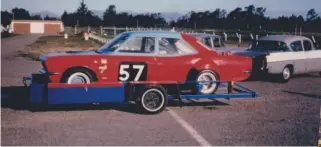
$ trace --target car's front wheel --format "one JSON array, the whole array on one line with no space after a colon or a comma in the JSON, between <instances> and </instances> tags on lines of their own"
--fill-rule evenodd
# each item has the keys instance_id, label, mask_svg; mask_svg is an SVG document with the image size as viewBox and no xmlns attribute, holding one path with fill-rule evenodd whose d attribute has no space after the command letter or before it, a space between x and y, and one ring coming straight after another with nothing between
<instances>
[{"instance_id":1,"label":"car's front wheel","mask_svg":"<svg viewBox=\"0 0 321 147\"><path fill-rule=\"evenodd\" d=\"M288 66L284 67L284 69L282 70L282 74L280 76L281 82L288 82L292 76L292 71L290 67Z\"/></svg>"},{"instance_id":2,"label":"car's front wheel","mask_svg":"<svg viewBox=\"0 0 321 147\"><path fill-rule=\"evenodd\" d=\"M77 70L73 70L69 71L63 76L62 81L63 83L72 84L89 84L93 82L93 80L91 79L93 79L91 75L88 71L80 69L75 69Z\"/></svg>"}]
</instances>

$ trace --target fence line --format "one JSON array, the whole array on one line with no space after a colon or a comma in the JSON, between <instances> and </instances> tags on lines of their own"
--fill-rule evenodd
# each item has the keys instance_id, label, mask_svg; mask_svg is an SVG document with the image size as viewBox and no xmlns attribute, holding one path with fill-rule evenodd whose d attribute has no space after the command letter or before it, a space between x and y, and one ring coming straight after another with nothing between
<instances>
[{"instance_id":1,"label":"fence line","mask_svg":"<svg viewBox=\"0 0 321 147\"><path fill-rule=\"evenodd\" d=\"M223 40L227 42L230 41L235 42L240 44L245 42L246 43L247 43L255 39L259 39L260 37L265 36L277 34L298 35L306 36L316 43L320 43L321 41L320 42L321 33L303 33L297 34L294 32L253 32L249 31L217 30L198 30L179 28L173 28L175 29L167 28L154 28L120 27L104 27L100 26L102 27L87 27L77 28L67 27L65 28L66 32L74 34L75 33L79 33L83 31L88 32L90 32L90 34L94 34L96 36L91 36L91 38L95 38L95 40L99 40L102 42L106 42L110 39L116 36L117 34L128 31L173 31L191 34L198 33L212 34L221 36ZM99 37L101 38L96 38Z\"/></svg>"}]
</instances>

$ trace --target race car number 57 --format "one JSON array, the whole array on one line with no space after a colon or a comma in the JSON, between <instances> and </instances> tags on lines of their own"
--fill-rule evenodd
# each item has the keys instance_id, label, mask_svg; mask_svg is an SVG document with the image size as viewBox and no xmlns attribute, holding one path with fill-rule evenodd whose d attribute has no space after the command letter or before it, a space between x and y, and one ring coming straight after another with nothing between
<instances>
[{"instance_id":1,"label":"race car number 57","mask_svg":"<svg viewBox=\"0 0 321 147\"><path fill-rule=\"evenodd\" d=\"M136 63L128 63L124 64L120 64L119 69L119 75L118 77L119 81L142 81L146 80L147 74L147 68L146 64Z\"/></svg>"}]
</instances>

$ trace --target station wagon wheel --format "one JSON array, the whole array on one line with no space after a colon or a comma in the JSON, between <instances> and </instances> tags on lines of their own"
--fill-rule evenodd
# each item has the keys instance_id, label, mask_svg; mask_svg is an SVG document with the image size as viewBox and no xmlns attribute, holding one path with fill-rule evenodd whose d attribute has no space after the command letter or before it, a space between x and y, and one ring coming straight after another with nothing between
<instances>
[{"instance_id":1,"label":"station wagon wheel","mask_svg":"<svg viewBox=\"0 0 321 147\"><path fill-rule=\"evenodd\" d=\"M149 86L145 88L144 89L141 94L139 102L142 109L146 112L152 114L158 113L164 110L167 104L167 94L163 88L156 86Z\"/></svg>"},{"instance_id":2,"label":"station wagon wheel","mask_svg":"<svg viewBox=\"0 0 321 147\"><path fill-rule=\"evenodd\" d=\"M214 81L219 81L218 77L215 73L215 72L209 70L205 70L201 72L200 73L197 77L197 79L196 79L199 85L199 92L202 94L211 94L215 93L218 87L219 83L218 83ZM202 83L203 82L205 83ZM213 83L210 83L211 82Z\"/></svg>"}]
</instances>

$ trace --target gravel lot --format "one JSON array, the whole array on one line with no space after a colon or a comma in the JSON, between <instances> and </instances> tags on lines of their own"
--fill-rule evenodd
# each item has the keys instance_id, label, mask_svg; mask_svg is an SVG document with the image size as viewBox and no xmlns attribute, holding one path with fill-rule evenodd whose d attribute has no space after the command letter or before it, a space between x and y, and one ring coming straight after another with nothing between
<instances>
[{"instance_id":1,"label":"gravel lot","mask_svg":"<svg viewBox=\"0 0 321 147\"><path fill-rule=\"evenodd\" d=\"M147 115L137 114L133 109L122 106L94 106L90 105L80 106L61 106L47 111L35 112L28 110L25 101L26 96L23 90L21 79L33 72L37 72L40 68L40 63L16 56L17 51L23 49L25 45L29 44L37 39L40 35L22 35L10 38L2 39L1 50L2 54L1 97L2 106L1 111L1 145L118 145L145 145L196 146L200 145L199 138L203 139L211 145L245 145L249 146L270 145L302 145L316 146L319 136L321 96L321 78L314 74L295 77L287 84L259 81L250 81L242 82L244 85L257 91L262 95L259 99L221 100L215 103L203 103L191 104L182 108L173 105L169 106L169 110L157 115ZM182 121L187 122L192 130L197 131L198 135L189 135L187 125L181 125ZM182 120L178 119L168 112L174 112Z\"/></svg>"}]
</instances>

